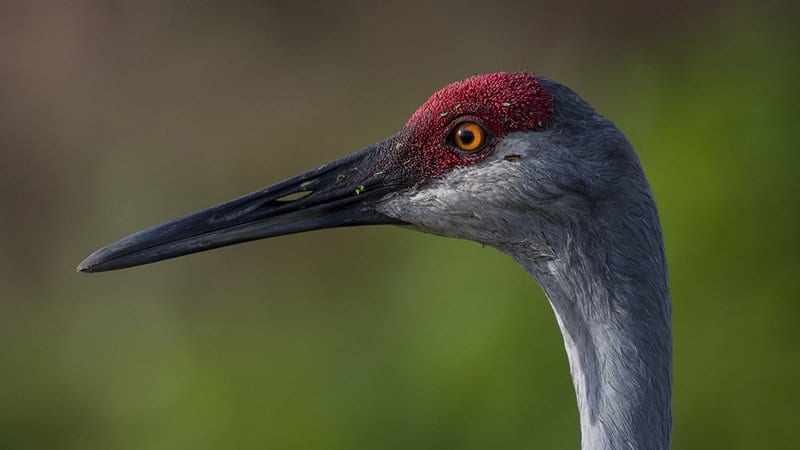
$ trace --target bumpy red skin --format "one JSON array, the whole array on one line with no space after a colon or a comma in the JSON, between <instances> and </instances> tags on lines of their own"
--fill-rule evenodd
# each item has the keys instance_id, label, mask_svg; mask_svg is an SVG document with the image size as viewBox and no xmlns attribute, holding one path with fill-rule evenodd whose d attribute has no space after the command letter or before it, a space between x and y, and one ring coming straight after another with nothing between
<instances>
[{"instance_id":1,"label":"bumpy red skin","mask_svg":"<svg viewBox=\"0 0 800 450\"><path fill-rule=\"evenodd\" d=\"M449 85L432 95L411 117L405 126L411 137L411 145L399 145L397 160L414 173L416 179L422 182L437 178L457 166L478 162L491 155L495 144L509 133L517 131L532 131L544 128L551 119L553 106L552 96L530 73L506 73L502 72L475 76ZM447 144L447 138L454 125L466 119L481 123L488 131L490 139L485 150L473 155L459 152Z\"/></svg>"}]
</instances>

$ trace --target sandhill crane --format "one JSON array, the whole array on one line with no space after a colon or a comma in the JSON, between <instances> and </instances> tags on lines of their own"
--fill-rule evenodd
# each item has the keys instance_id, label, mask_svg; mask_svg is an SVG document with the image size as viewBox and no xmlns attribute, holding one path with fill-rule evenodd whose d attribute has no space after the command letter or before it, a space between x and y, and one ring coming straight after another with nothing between
<instances>
[{"instance_id":1,"label":"sandhill crane","mask_svg":"<svg viewBox=\"0 0 800 450\"><path fill-rule=\"evenodd\" d=\"M131 235L93 253L77 267L81 272L100 272L138 265L246 241L330 227L378 224L394 224L429 233L475 241L505 251L539 282L552 306L564 339L577 398L583 449L668 449L671 431L671 307L661 229L652 194L636 154L622 132L569 89L553 81L526 73L496 73L476 76L448 85L425 102L398 133L351 155L240 198Z\"/></svg>"}]
</instances>

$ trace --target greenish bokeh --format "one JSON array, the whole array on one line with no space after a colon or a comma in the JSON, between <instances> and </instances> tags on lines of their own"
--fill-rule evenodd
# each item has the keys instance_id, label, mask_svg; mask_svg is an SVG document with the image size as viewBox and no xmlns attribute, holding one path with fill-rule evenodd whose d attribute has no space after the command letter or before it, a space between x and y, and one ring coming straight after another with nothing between
<instances>
[{"instance_id":1,"label":"greenish bokeh","mask_svg":"<svg viewBox=\"0 0 800 450\"><path fill-rule=\"evenodd\" d=\"M248 244L125 271L90 276L74 274L74 266L90 251L129 232L244 193L351 152L396 131L428 95L445 84L477 72L528 69L569 84L623 129L636 147L655 192L664 227L674 308L674 449L779 449L796 447L800 369L800 197L796 179L800 158L800 39L797 3L580 1L557 4L463 0L455 2L300 4L179 2L5 2L0 8L0 233L0 449L480 449L579 448L578 416L562 341L550 307L534 282L505 255L472 243L429 236L391 227L330 230Z\"/></svg>"}]
</instances>

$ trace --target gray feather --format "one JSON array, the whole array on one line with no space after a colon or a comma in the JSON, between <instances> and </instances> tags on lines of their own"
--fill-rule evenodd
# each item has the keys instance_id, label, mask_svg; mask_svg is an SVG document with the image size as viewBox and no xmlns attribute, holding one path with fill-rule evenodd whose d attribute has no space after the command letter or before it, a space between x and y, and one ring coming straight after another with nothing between
<instances>
[{"instance_id":1,"label":"gray feather","mask_svg":"<svg viewBox=\"0 0 800 450\"><path fill-rule=\"evenodd\" d=\"M539 281L554 310L565 341L578 402L583 449L668 449L671 430L671 308L661 230L651 191L635 153L623 134L570 89L541 77L540 81L554 96L554 115L552 123L542 131L513 133L500 142L491 157L477 164L455 170L423 186L385 198L378 211L407 222L416 230L480 242L494 247L510 255Z\"/></svg>"}]
</instances>

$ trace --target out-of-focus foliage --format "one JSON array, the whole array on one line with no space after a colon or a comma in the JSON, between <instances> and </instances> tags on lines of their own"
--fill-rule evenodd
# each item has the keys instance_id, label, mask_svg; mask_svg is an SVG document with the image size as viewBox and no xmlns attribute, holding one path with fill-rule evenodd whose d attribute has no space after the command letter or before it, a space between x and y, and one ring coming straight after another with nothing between
<instances>
[{"instance_id":1,"label":"out-of-focus foliage","mask_svg":"<svg viewBox=\"0 0 800 450\"><path fill-rule=\"evenodd\" d=\"M797 188L800 51L794 2L760 5L737 2L483 2L453 2L296 4L157 1L4 2L0 7L0 441L2 449L469 449L578 448L577 413L561 337L542 291L510 259L488 248L387 227L323 231L254 243L121 272L90 276L73 274L73 268L90 250L132 231L257 188L352 151L394 132L419 103L442 85L477 72L529 69L571 85L626 132L639 152L660 206L671 270L675 342L674 449L789 448L796 444L800 327L800 196Z\"/></svg>"}]
</instances>

